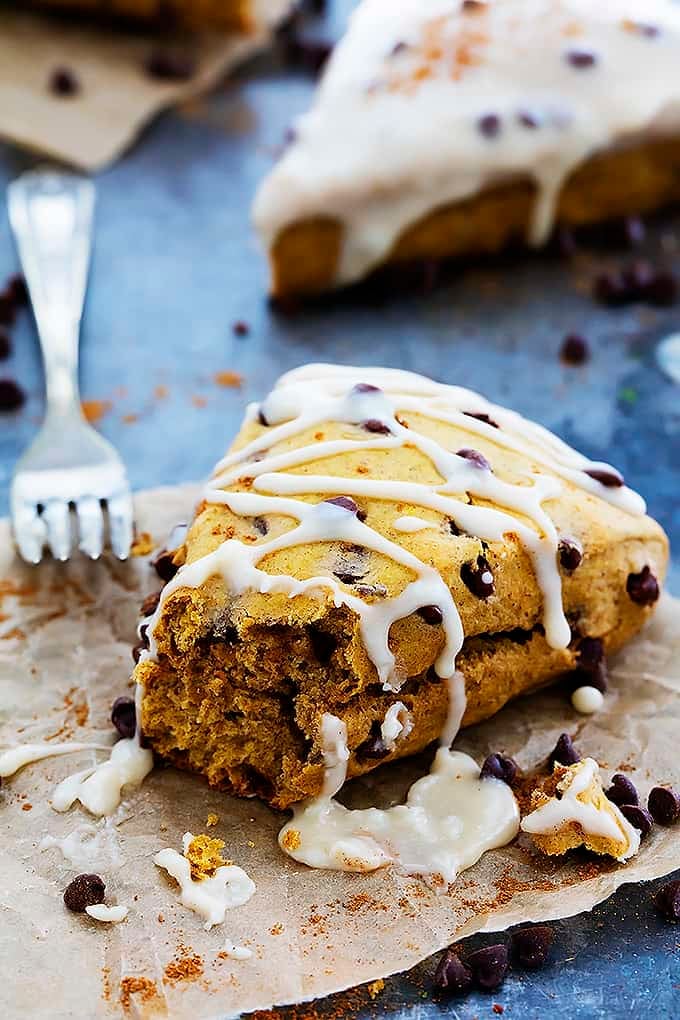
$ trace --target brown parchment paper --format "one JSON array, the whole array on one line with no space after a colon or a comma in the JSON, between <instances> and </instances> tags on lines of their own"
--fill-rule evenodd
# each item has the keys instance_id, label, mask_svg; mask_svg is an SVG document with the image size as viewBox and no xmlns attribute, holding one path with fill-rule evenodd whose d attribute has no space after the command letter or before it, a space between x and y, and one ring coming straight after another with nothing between
<instances>
[{"instance_id":1,"label":"brown parchment paper","mask_svg":"<svg viewBox=\"0 0 680 1020\"><path fill-rule=\"evenodd\" d=\"M126 802L117 823L107 834L119 847L107 847L87 866L70 866L57 849L39 850L45 834L62 837L89 819L81 807L59 816L47 804L54 783L92 762L92 751L28 766L0 789L0 1016L82 1020L113 1016L227 1017L246 1010L308 999L404 970L456 938L479 930L499 930L521 921L558 918L589 909L623 883L650 879L680 867L680 828L656 828L636 859L624 866L583 856L549 860L532 852L526 838L486 856L443 895L390 869L364 875L315 871L291 861L278 850L276 836L284 817L255 800L238 800L208 789L201 779L159 766ZM12 553L7 522L0 522L0 746L41 738L110 739L109 711L112 698L125 692L139 598L158 585L147 562L54 565L31 569L19 564ZM488 723L463 733L456 745L480 759L493 748L510 753L528 770L544 759L563 729L574 733L581 752L597 757L608 774L624 768L645 794L659 780L680 785L680 626L679 603L666 596L644 634L614 663L605 711L589 719L573 713L563 692L549 691L515 702ZM180 849L183 831L208 832L225 840L225 853L251 875L258 889L249 903L228 913L224 924L205 933L201 919L179 903L176 886L152 862L153 853L166 846ZM107 900L129 905L127 921L108 927L64 909L61 893L70 879L82 869L101 873L107 882ZM139 527L162 541L172 525L188 517L198 489L185 487L140 493L137 502ZM428 763L418 760L381 769L351 786L354 803L394 802ZM253 951L252 959L236 960L219 956L226 938ZM219 815L218 825L206 831L207 813Z\"/></svg>"},{"instance_id":2,"label":"brown parchment paper","mask_svg":"<svg viewBox=\"0 0 680 1020\"><path fill-rule=\"evenodd\" d=\"M93 173L118 158L148 121L162 109L207 90L236 65L268 45L272 28L290 7L290 0L267 0L258 7L265 9L258 26L251 34L226 36L215 32L192 36L190 42L184 42L196 58L196 73L190 80L181 82L156 81L145 73L145 60L157 43L154 36L122 31L108 27L13 10L0 4L0 137ZM48 89L49 76L56 67L71 67L80 79L81 91L73 97L55 97Z\"/></svg>"}]
</instances>

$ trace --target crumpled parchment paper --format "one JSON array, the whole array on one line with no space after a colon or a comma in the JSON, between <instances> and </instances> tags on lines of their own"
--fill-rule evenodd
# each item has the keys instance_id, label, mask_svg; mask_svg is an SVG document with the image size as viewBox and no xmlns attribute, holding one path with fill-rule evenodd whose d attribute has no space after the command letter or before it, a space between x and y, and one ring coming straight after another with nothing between
<instances>
[{"instance_id":1,"label":"crumpled parchment paper","mask_svg":"<svg viewBox=\"0 0 680 1020\"><path fill-rule=\"evenodd\" d=\"M473 932L499 930L522 921L559 918L590 909L623 883L651 879L680 867L680 828L656 828L636 859L624 866L577 853L565 859L547 859L532 851L526 835L511 846L489 853L442 895L390 869L366 875L313 871L286 858L275 839L284 817L255 800L238 800L209 789L201 779L158 766L107 827L93 821L79 806L60 816L47 803L55 782L93 761L92 751L28 766L0 789L0 1012L1 1016L81 1020L113 1016L225 1017L247 1010L309 999L406 969L455 939ZM147 560L24 567L13 556L7 522L0 525L0 746L41 739L110 740L110 702L126 689L139 598L158 586ZM666 596L645 632L613 663L611 688L603 712L590 718L576 715L563 692L552 690L517 701L487 723L461 734L456 746L481 760L490 750L505 750L527 770L544 760L561 730L571 731L580 750L600 760L605 774L625 769L644 795L658 781L680 784L677 742L680 723L680 603ZM223 925L205 933L201 919L179 903L176 886L152 863L153 854L165 846L180 849L184 831L207 832L226 840L225 854L249 873L258 889L249 903L228 913ZM79 871L98 871L107 882L107 901L129 905L127 921L108 927L64 909L61 896L67 883ZM189 517L197 489L188 486L141 493L137 500L139 528L162 542L172 525ZM428 763L420 759L384 768L351 785L350 799L357 804L394 802ZM93 824L78 861L70 865L56 847L39 849L45 836L59 838ZM246 961L219 956L227 939L253 951ZM219 815L218 825L206 830L208 812Z\"/></svg>"},{"instance_id":2,"label":"crumpled parchment paper","mask_svg":"<svg viewBox=\"0 0 680 1020\"><path fill-rule=\"evenodd\" d=\"M0 6L0 138L91 172L99 170L120 156L147 122L164 108L206 91L232 68L269 44L272 28L290 7L290 0L267 0L259 27L250 35L226 35L213 32L192 36L189 49L196 59L196 74L187 81L171 82L154 79L145 74L145 60L156 45L155 36L122 31L83 21L66 20ZM50 73L59 66L74 69L82 87L77 95L65 98L52 95L48 87Z\"/></svg>"}]
</instances>

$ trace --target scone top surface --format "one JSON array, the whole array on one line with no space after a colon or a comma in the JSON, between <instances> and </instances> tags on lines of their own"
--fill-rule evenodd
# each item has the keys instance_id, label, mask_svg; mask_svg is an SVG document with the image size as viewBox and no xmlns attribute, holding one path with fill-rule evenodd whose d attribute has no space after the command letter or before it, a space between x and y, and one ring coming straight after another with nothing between
<instances>
[{"instance_id":1,"label":"scone top surface","mask_svg":"<svg viewBox=\"0 0 680 1020\"><path fill-rule=\"evenodd\" d=\"M671 0L510 0L399 0L364 0L353 14L348 31L332 56L311 110L296 123L294 140L259 192L253 214L266 248L271 252L287 228L309 223L328 231L327 241L338 243L329 225L339 224L342 234L334 271L336 284L353 281L384 260L405 229L436 209L465 199L508 179L529 179L537 188L529 229L530 243L542 243L550 232L558 196L568 176L591 155L641 138L676 134L680 126L680 7Z\"/></svg>"}]
</instances>

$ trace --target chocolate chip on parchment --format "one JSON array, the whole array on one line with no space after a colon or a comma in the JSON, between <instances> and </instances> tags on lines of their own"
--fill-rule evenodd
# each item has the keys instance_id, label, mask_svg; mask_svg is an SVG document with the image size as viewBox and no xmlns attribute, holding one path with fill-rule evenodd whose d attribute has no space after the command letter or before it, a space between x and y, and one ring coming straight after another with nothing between
<instances>
[{"instance_id":1,"label":"chocolate chip on parchment","mask_svg":"<svg viewBox=\"0 0 680 1020\"><path fill-rule=\"evenodd\" d=\"M470 448L462 448L457 451L455 455L471 462L476 467L485 470L491 470L491 465L484 455L478 451Z\"/></svg>"},{"instance_id":2,"label":"chocolate chip on parchment","mask_svg":"<svg viewBox=\"0 0 680 1020\"><path fill-rule=\"evenodd\" d=\"M546 925L536 925L517 930L510 936L511 957L514 964L529 969L539 969L546 963L554 940L554 930Z\"/></svg>"},{"instance_id":3,"label":"chocolate chip on parchment","mask_svg":"<svg viewBox=\"0 0 680 1020\"><path fill-rule=\"evenodd\" d=\"M667 919L673 921L680 921L680 880L675 880L666 884L659 889L653 897L653 901L658 911Z\"/></svg>"},{"instance_id":4,"label":"chocolate chip on parchment","mask_svg":"<svg viewBox=\"0 0 680 1020\"><path fill-rule=\"evenodd\" d=\"M596 57L594 53L586 50L572 49L565 54L566 61L573 67L577 69L586 69L592 67L596 64Z\"/></svg>"},{"instance_id":5,"label":"chocolate chip on parchment","mask_svg":"<svg viewBox=\"0 0 680 1020\"><path fill-rule=\"evenodd\" d=\"M250 332L250 327L246 321L242 320L236 320L232 325L232 331L234 335L239 337L243 337L247 336Z\"/></svg>"},{"instance_id":6,"label":"chocolate chip on parchment","mask_svg":"<svg viewBox=\"0 0 680 1020\"><path fill-rule=\"evenodd\" d=\"M443 619L443 613L439 606L435 605L426 605L420 607L416 612L425 622L431 625L438 625L442 623Z\"/></svg>"},{"instance_id":7,"label":"chocolate chip on parchment","mask_svg":"<svg viewBox=\"0 0 680 1020\"><path fill-rule=\"evenodd\" d=\"M635 806L639 805L639 797L635 786L629 778L620 773L613 776L611 782L611 786L605 790L606 797L613 803L620 807L625 804Z\"/></svg>"},{"instance_id":8,"label":"chocolate chip on parchment","mask_svg":"<svg viewBox=\"0 0 680 1020\"><path fill-rule=\"evenodd\" d=\"M660 591L658 582L655 576L651 571L649 566L645 565L639 573L633 573L629 574L626 584L626 589L630 599L638 605L647 606L654 604L659 598Z\"/></svg>"},{"instance_id":9,"label":"chocolate chip on parchment","mask_svg":"<svg viewBox=\"0 0 680 1020\"><path fill-rule=\"evenodd\" d=\"M571 736L567 733L562 733L549 756L549 764L558 763L567 767L575 764L581 760L581 757L574 745Z\"/></svg>"},{"instance_id":10,"label":"chocolate chip on parchment","mask_svg":"<svg viewBox=\"0 0 680 1020\"><path fill-rule=\"evenodd\" d=\"M583 557L583 550L581 545L576 539L565 536L559 539L558 550L559 560L562 567L570 573L577 569L581 564Z\"/></svg>"},{"instance_id":11,"label":"chocolate chip on parchment","mask_svg":"<svg viewBox=\"0 0 680 1020\"><path fill-rule=\"evenodd\" d=\"M461 994L467 992L472 984L472 971L461 960L459 956L451 949L447 949L440 959L434 974L433 983L436 989L452 994Z\"/></svg>"},{"instance_id":12,"label":"chocolate chip on parchment","mask_svg":"<svg viewBox=\"0 0 680 1020\"><path fill-rule=\"evenodd\" d=\"M639 830L642 838L644 838L650 833L653 826L653 819L650 813L644 808L638 805L630 804L619 805L620 811L633 827Z\"/></svg>"},{"instance_id":13,"label":"chocolate chip on parchment","mask_svg":"<svg viewBox=\"0 0 680 1020\"><path fill-rule=\"evenodd\" d=\"M492 778L500 780L511 786L517 774L517 767L516 763L512 758L500 755L499 753L491 753L485 760L481 768L480 777L482 779Z\"/></svg>"},{"instance_id":14,"label":"chocolate chip on parchment","mask_svg":"<svg viewBox=\"0 0 680 1020\"><path fill-rule=\"evenodd\" d=\"M488 138L493 138L499 135L501 130L501 118L496 114L490 113L478 118L477 125L481 134Z\"/></svg>"},{"instance_id":15,"label":"chocolate chip on parchment","mask_svg":"<svg viewBox=\"0 0 680 1020\"><path fill-rule=\"evenodd\" d=\"M467 588L476 596L481 599L485 599L493 595L495 588L493 574L485 557L479 554L475 565L471 562L464 563L460 570L460 576Z\"/></svg>"},{"instance_id":16,"label":"chocolate chip on parchment","mask_svg":"<svg viewBox=\"0 0 680 1020\"><path fill-rule=\"evenodd\" d=\"M127 739L134 737L136 730L136 708L134 699L128 696L120 696L113 702L111 713L111 722L122 738Z\"/></svg>"},{"instance_id":17,"label":"chocolate chip on parchment","mask_svg":"<svg viewBox=\"0 0 680 1020\"><path fill-rule=\"evenodd\" d=\"M612 468L608 469L593 468L587 469L583 472L607 488L616 488L624 485L624 481L623 477L619 472Z\"/></svg>"},{"instance_id":18,"label":"chocolate chip on parchment","mask_svg":"<svg viewBox=\"0 0 680 1020\"><path fill-rule=\"evenodd\" d=\"M49 76L48 83L49 90L52 94L61 98L69 98L78 94L81 90L80 80L74 70L66 66L54 68Z\"/></svg>"},{"instance_id":19,"label":"chocolate chip on parchment","mask_svg":"<svg viewBox=\"0 0 680 1020\"><path fill-rule=\"evenodd\" d=\"M101 877L95 874L81 874L72 880L66 888L63 895L63 900L67 908L74 912L81 913L85 912L86 907L102 903L105 897L105 884Z\"/></svg>"},{"instance_id":20,"label":"chocolate chip on parchment","mask_svg":"<svg viewBox=\"0 0 680 1020\"><path fill-rule=\"evenodd\" d=\"M560 351L560 358L562 362L574 366L579 366L587 362L590 356L589 345L583 336L573 333L567 335L564 339Z\"/></svg>"},{"instance_id":21,"label":"chocolate chip on parchment","mask_svg":"<svg viewBox=\"0 0 680 1020\"><path fill-rule=\"evenodd\" d=\"M474 982L481 990L490 991L500 986L506 975L508 967L508 953L504 944L498 944L480 949L469 955L466 962L472 972Z\"/></svg>"},{"instance_id":22,"label":"chocolate chip on parchment","mask_svg":"<svg viewBox=\"0 0 680 1020\"><path fill-rule=\"evenodd\" d=\"M650 792L648 798L648 809L655 822L665 826L675 824L680 818L680 794L670 787L656 786Z\"/></svg>"}]
</instances>

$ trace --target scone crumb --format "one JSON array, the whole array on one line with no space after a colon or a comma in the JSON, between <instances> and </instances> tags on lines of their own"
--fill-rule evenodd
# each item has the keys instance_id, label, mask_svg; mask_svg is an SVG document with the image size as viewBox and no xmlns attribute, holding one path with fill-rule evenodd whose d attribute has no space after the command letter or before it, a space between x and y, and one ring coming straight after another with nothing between
<instances>
[{"instance_id":1,"label":"scone crumb","mask_svg":"<svg viewBox=\"0 0 680 1020\"><path fill-rule=\"evenodd\" d=\"M190 863L191 869L191 878L195 881L200 881L215 874L218 868L228 863L223 857L221 852L225 845L224 840L212 838L204 833L194 837L185 850L184 855Z\"/></svg>"},{"instance_id":2,"label":"scone crumb","mask_svg":"<svg viewBox=\"0 0 680 1020\"><path fill-rule=\"evenodd\" d=\"M301 837L299 831L294 829L289 829L285 834L282 840L282 848L288 852L298 850L301 844Z\"/></svg>"},{"instance_id":3,"label":"scone crumb","mask_svg":"<svg viewBox=\"0 0 680 1020\"><path fill-rule=\"evenodd\" d=\"M379 979L372 982L367 985L367 990L369 995L371 999L375 999L383 990L385 986L384 980Z\"/></svg>"},{"instance_id":4,"label":"scone crumb","mask_svg":"<svg viewBox=\"0 0 680 1020\"><path fill-rule=\"evenodd\" d=\"M141 532L136 535L130 550L133 557L142 557L150 554L154 549L156 544L152 536L149 532Z\"/></svg>"},{"instance_id":5,"label":"scone crumb","mask_svg":"<svg viewBox=\"0 0 680 1020\"><path fill-rule=\"evenodd\" d=\"M213 827L217 825L219 821L219 817L215 812L210 812L207 817L206 822L206 827Z\"/></svg>"},{"instance_id":6,"label":"scone crumb","mask_svg":"<svg viewBox=\"0 0 680 1020\"><path fill-rule=\"evenodd\" d=\"M270 927L269 934L273 936L277 936L283 933L284 929L283 923L279 922Z\"/></svg>"}]
</instances>

